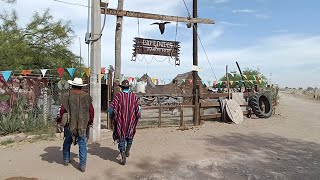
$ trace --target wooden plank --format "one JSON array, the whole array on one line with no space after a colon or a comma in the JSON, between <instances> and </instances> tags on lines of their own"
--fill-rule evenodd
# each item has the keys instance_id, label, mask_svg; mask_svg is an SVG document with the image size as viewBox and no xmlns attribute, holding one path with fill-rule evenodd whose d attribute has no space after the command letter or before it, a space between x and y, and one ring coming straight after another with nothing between
<instances>
[{"instance_id":1,"label":"wooden plank","mask_svg":"<svg viewBox=\"0 0 320 180\"><path fill-rule=\"evenodd\" d=\"M204 114L204 108L200 108L200 116L203 116Z\"/></svg>"},{"instance_id":2,"label":"wooden plank","mask_svg":"<svg viewBox=\"0 0 320 180\"><path fill-rule=\"evenodd\" d=\"M215 98L224 97L228 97L228 93L213 93L207 94L209 93L204 93L200 95L202 99L209 98Z\"/></svg>"},{"instance_id":3,"label":"wooden plank","mask_svg":"<svg viewBox=\"0 0 320 180\"><path fill-rule=\"evenodd\" d=\"M110 15L121 16L131 17L138 18L150 19L157 20L165 21L178 22L194 23L211 24L215 24L215 21L210 19L198 18L192 18L175 16L165 15L156 14L139 12L123 10L120 10L109 8L106 9L102 8L101 11L102 14L106 14Z\"/></svg>"},{"instance_id":4,"label":"wooden plank","mask_svg":"<svg viewBox=\"0 0 320 180\"><path fill-rule=\"evenodd\" d=\"M180 97L193 97L193 95L179 94L149 94L141 93L137 93L135 94L139 97L143 96L146 97L154 97L161 96L161 97L165 96L172 97L177 97L175 96ZM158 86L162 86L164 85L160 85Z\"/></svg>"},{"instance_id":5,"label":"wooden plank","mask_svg":"<svg viewBox=\"0 0 320 180\"><path fill-rule=\"evenodd\" d=\"M184 116L183 113L184 115L183 110L183 106L180 106L180 127L183 127L184 125Z\"/></svg>"},{"instance_id":6,"label":"wooden plank","mask_svg":"<svg viewBox=\"0 0 320 180\"><path fill-rule=\"evenodd\" d=\"M162 108L159 108L159 115L158 124L158 128L161 128L161 116Z\"/></svg>"},{"instance_id":7,"label":"wooden plank","mask_svg":"<svg viewBox=\"0 0 320 180\"><path fill-rule=\"evenodd\" d=\"M166 106L142 106L142 109L145 110L152 110L162 108L162 109L171 108L179 108L179 105L170 105ZM195 106L191 105L184 105L184 108L192 108Z\"/></svg>"},{"instance_id":8,"label":"wooden plank","mask_svg":"<svg viewBox=\"0 0 320 180\"><path fill-rule=\"evenodd\" d=\"M213 119L220 118L221 118L221 113L216 113L218 114L209 115L205 115L201 116L201 120Z\"/></svg>"},{"instance_id":9,"label":"wooden plank","mask_svg":"<svg viewBox=\"0 0 320 180\"><path fill-rule=\"evenodd\" d=\"M218 114L207 115L203 115L201 116L201 120L213 119L220 118L221 118L221 113L216 113ZM243 111L243 115L247 115L248 113L248 111Z\"/></svg>"},{"instance_id":10,"label":"wooden plank","mask_svg":"<svg viewBox=\"0 0 320 180\"><path fill-rule=\"evenodd\" d=\"M216 107L220 107L220 103L218 102L201 102L200 105L201 108Z\"/></svg>"},{"instance_id":11,"label":"wooden plank","mask_svg":"<svg viewBox=\"0 0 320 180\"><path fill-rule=\"evenodd\" d=\"M228 93L203 93L202 95L201 93L201 97L202 99L211 98L215 98L224 97L228 97ZM244 93L244 98L247 98L249 94L248 93ZM229 97L232 97L232 93L231 96Z\"/></svg>"},{"instance_id":12,"label":"wooden plank","mask_svg":"<svg viewBox=\"0 0 320 180\"><path fill-rule=\"evenodd\" d=\"M196 126L200 125L200 119L199 115L200 117L200 113L199 109L200 111L199 96L199 90L200 89L196 88L195 100L194 111L194 125Z\"/></svg>"}]
</instances>

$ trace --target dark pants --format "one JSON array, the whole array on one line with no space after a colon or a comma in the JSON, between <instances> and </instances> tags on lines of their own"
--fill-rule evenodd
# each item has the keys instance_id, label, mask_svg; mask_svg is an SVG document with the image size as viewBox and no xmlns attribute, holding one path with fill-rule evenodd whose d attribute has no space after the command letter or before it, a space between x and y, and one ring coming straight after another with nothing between
<instances>
[{"instance_id":1,"label":"dark pants","mask_svg":"<svg viewBox=\"0 0 320 180\"><path fill-rule=\"evenodd\" d=\"M126 139L122 139L121 142L119 139L118 144L118 148L120 152L121 152L125 151L127 146L131 146L133 141L133 139L127 138Z\"/></svg>"},{"instance_id":2,"label":"dark pants","mask_svg":"<svg viewBox=\"0 0 320 180\"><path fill-rule=\"evenodd\" d=\"M80 167L84 167L86 166L87 154L87 145L86 128L85 130L84 128L82 137L78 136L77 142L79 146L79 152L80 164L79 162ZM65 137L63 145L63 158L65 162L69 162L70 160L70 152L71 144L73 143L72 134L69 128L64 128L64 137Z\"/></svg>"}]
</instances>

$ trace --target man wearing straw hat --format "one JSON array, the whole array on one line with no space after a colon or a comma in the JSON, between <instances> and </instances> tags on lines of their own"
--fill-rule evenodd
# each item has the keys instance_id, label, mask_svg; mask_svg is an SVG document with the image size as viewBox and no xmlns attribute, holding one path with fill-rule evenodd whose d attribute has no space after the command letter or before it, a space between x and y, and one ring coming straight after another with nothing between
<instances>
[{"instance_id":1,"label":"man wearing straw hat","mask_svg":"<svg viewBox=\"0 0 320 180\"><path fill-rule=\"evenodd\" d=\"M121 164L124 165L126 164L126 157L129 157L131 147L134 135L135 135L136 129L137 124L140 117L140 113L141 107L138 99L134 93L129 91L130 86L128 80L124 80L120 85L122 92L117 93L114 98L109 107L108 111L110 115L113 120L114 130L113 135L113 139L118 141L118 146L121 156Z\"/></svg>"},{"instance_id":2,"label":"man wearing straw hat","mask_svg":"<svg viewBox=\"0 0 320 180\"><path fill-rule=\"evenodd\" d=\"M94 109L92 103L92 99L90 95L86 92L82 91L82 87L86 86L88 84L83 84L82 78L74 78L74 81L69 80L68 82L72 88L67 92L62 95L61 100L61 105L57 119L58 125L64 126L64 132L63 155L63 159L66 166L70 163L70 150L72 142L74 145L79 144L79 156L80 160L79 164L79 168L83 173L86 167L87 153L87 142L89 126L91 126L93 122L94 116Z\"/></svg>"}]
</instances>

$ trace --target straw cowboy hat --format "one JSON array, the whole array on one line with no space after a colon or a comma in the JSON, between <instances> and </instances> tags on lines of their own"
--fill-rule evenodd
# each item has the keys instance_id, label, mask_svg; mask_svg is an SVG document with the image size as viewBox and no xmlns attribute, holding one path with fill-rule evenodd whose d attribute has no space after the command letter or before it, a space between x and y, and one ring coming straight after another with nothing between
<instances>
[{"instance_id":1,"label":"straw cowboy hat","mask_svg":"<svg viewBox=\"0 0 320 180\"><path fill-rule=\"evenodd\" d=\"M132 86L130 85L128 80L123 80L120 85L117 86L120 86L122 88L128 88Z\"/></svg>"},{"instance_id":2,"label":"straw cowboy hat","mask_svg":"<svg viewBox=\"0 0 320 180\"><path fill-rule=\"evenodd\" d=\"M71 85L75 86L79 86L84 87L82 86L87 86L87 84L83 84L83 80L80 78L74 78L73 82L72 80L68 80L68 83Z\"/></svg>"}]
</instances>

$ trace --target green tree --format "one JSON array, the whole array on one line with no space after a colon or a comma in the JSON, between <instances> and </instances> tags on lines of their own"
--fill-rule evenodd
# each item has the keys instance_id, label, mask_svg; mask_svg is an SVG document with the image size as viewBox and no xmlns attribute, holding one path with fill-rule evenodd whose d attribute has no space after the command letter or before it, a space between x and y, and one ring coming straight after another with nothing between
<instances>
[{"instance_id":1,"label":"green tree","mask_svg":"<svg viewBox=\"0 0 320 180\"><path fill-rule=\"evenodd\" d=\"M256 85L254 84L258 84L260 88L266 85L264 81L263 80L267 80L266 76L261 73L260 71L247 68L242 72L244 77L243 78L245 82L247 87L250 87ZM228 73L228 77L230 82L232 81L232 85L230 85L231 88L240 87L244 86L241 75L235 71L230 71L232 72ZM218 80L223 82L227 81L227 79L225 75ZM225 84L226 83L222 83L221 87L226 87ZM260 84L259 80L262 80L262 81ZM219 84L218 85L219 87Z\"/></svg>"},{"instance_id":2,"label":"green tree","mask_svg":"<svg viewBox=\"0 0 320 180\"><path fill-rule=\"evenodd\" d=\"M52 68L54 69L60 67L77 67L81 66L79 59L69 48L69 47L73 42L74 33L69 22L65 22L61 20L55 21L54 17L51 15L47 9L43 14L35 13L30 23L27 24L26 27L19 27L17 23L18 19L17 13L14 11L10 13L3 12L0 16L0 42L2 42L0 45L0 70L14 70Z\"/></svg>"},{"instance_id":3,"label":"green tree","mask_svg":"<svg viewBox=\"0 0 320 180\"><path fill-rule=\"evenodd\" d=\"M6 3L11 3L9 4L16 3L16 0L0 0Z\"/></svg>"}]
</instances>

